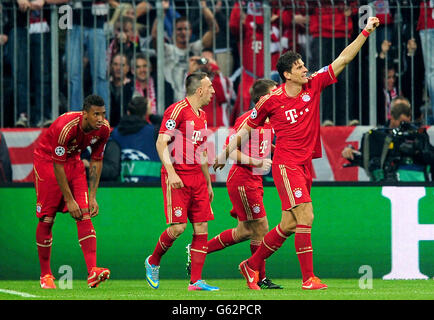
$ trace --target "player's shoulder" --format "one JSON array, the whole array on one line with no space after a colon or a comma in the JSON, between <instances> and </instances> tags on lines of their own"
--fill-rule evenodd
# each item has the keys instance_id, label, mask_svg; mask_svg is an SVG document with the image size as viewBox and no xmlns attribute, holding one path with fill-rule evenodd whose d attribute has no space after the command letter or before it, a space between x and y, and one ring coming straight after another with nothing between
<instances>
[{"instance_id":1,"label":"player's shoulder","mask_svg":"<svg viewBox=\"0 0 434 320\"><path fill-rule=\"evenodd\" d=\"M56 132L58 136L58 144L64 144L68 136L75 131L79 124L81 118L82 112L78 111L76 112L68 112L63 114L56 119L50 127L50 129Z\"/></svg>"},{"instance_id":2,"label":"player's shoulder","mask_svg":"<svg viewBox=\"0 0 434 320\"><path fill-rule=\"evenodd\" d=\"M185 109L189 106L187 101L184 99L169 106L164 113L164 116L173 120L176 120L179 116L181 114L186 110L188 109Z\"/></svg>"},{"instance_id":3,"label":"player's shoulder","mask_svg":"<svg viewBox=\"0 0 434 320\"><path fill-rule=\"evenodd\" d=\"M319 75L324 74L326 73L331 75L331 65L329 65L322 67L322 68L315 72L309 77L308 78L309 81L313 80L319 76Z\"/></svg>"},{"instance_id":4,"label":"player's shoulder","mask_svg":"<svg viewBox=\"0 0 434 320\"><path fill-rule=\"evenodd\" d=\"M284 95L284 84L281 85L275 89L274 89L269 93L261 97L260 99L255 106L256 110L258 110L263 106L269 104L271 104L277 100L280 99L281 96Z\"/></svg>"}]
</instances>

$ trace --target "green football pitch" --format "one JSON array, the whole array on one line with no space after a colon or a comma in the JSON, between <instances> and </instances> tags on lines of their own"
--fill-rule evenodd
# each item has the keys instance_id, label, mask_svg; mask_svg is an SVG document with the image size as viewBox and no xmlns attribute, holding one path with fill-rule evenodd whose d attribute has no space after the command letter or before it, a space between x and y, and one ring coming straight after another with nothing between
<instances>
[{"instance_id":1,"label":"green football pitch","mask_svg":"<svg viewBox=\"0 0 434 320\"><path fill-rule=\"evenodd\" d=\"M188 280L180 280L160 279L160 288L156 290L149 287L145 280L122 280L110 279L95 289L89 289L85 280L73 280L71 288L60 289L69 283L56 280L57 290L45 290L39 288L39 281L10 281L4 280L0 281L0 300L170 300L174 301L209 300L335 300L434 300L434 280L387 280L373 279L371 283L357 279L321 279L330 287L326 290L318 291L305 291L301 289L300 279L272 279L276 283L280 284L285 288L280 290L265 290L255 291L247 289L244 279L212 279L206 280L209 284L220 287L220 291L212 292L187 291Z\"/></svg>"}]
</instances>

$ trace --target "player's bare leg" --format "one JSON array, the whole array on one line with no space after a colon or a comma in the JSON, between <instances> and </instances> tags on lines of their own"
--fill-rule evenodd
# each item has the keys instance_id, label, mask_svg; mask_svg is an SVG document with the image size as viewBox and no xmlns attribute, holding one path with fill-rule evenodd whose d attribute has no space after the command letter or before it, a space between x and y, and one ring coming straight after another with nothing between
<instances>
[{"instance_id":1,"label":"player's bare leg","mask_svg":"<svg viewBox=\"0 0 434 320\"><path fill-rule=\"evenodd\" d=\"M323 284L320 279L315 276L313 270L313 252L311 240L311 230L314 217L312 202L303 203L291 209L291 211L297 222L295 236L295 246L296 252L300 265L303 280L302 289L307 290L327 289L327 285Z\"/></svg>"}]
</instances>

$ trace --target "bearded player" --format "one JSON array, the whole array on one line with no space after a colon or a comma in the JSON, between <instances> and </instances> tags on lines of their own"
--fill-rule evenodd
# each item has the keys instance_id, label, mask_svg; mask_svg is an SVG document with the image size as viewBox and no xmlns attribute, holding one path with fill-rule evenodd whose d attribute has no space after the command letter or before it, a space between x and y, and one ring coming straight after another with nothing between
<instances>
[{"instance_id":1,"label":"bearded player","mask_svg":"<svg viewBox=\"0 0 434 320\"><path fill-rule=\"evenodd\" d=\"M36 240L41 271L40 286L45 289L55 289L54 277L51 271L50 264L52 240L52 228L57 212L69 212L71 216L76 222L78 234L78 241L84 256L88 274L88 286L94 288L110 277L110 271L105 268L98 268L96 262L96 236L91 219L99 214L99 208L96 198L96 194L101 173L104 148L110 134L110 126L105 117L106 110L104 101L100 96L90 95L84 101L83 110L79 112L68 112L57 118L40 139L34 151L34 177L37 198L36 215L39 220L36 232ZM85 168L79 154L89 146L92 150L89 174L89 187L87 180Z\"/></svg>"},{"instance_id":2,"label":"bearded player","mask_svg":"<svg viewBox=\"0 0 434 320\"><path fill-rule=\"evenodd\" d=\"M273 178L281 200L282 208L282 216L281 221L276 227L266 234L258 250L248 259L240 263L239 268L250 289L259 290L258 281L258 275L261 263L279 249L295 228L295 249L300 265L302 277L302 289L307 290L327 289L327 285L315 276L313 269L313 252L311 240L311 231L313 220L313 209L310 194L312 182L312 159L321 157L320 126L320 93L327 86L337 82L336 78L355 57L367 39L370 33L374 31L379 24L378 18L370 17L364 30L351 44L346 47L335 61L308 77L306 68L299 54L290 51L280 56L277 66L279 74L284 83L257 103L249 119L222 153L218 156L214 165L215 170L223 167L228 157L237 146L253 129L263 125L268 117L277 137L272 167Z\"/></svg>"},{"instance_id":3,"label":"bearded player","mask_svg":"<svg viewBox=\"0 0 434 320\"><path fill-rule=\"evenodd\" d=\"M146 279L150 287L154 289L159 289L159 272L161 259L186 229L188 220L193 224L193 237L191 247L191 257L192 263L190 281L187 290L218 291L218 287L211 286L202 279L202 271L207 253L208 221L213 220L214 216L211 207L213 193L206 152L203 148L206 138L207 125L205 112L201 108L209 104L215 92L211 82L206 73L200 72L194 72L186 77L186 98L168 107L165 111L157 142L157 150L162 162L161 179L165 210L166 222L169 226L160 235L153 253L145 259Z\"/></svg>"}]
</instances>

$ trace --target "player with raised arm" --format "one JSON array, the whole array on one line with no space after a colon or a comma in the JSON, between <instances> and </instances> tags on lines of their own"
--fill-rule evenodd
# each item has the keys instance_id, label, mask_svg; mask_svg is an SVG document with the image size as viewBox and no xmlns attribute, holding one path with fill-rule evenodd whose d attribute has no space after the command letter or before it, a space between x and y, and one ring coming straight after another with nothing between
<instances>
[{"instance_id":1,"label":"player with raised arm","mask_svg":"<svg viewBox=\"0 0 434 320\"><path fill-rule=\"evenodd\" d=\"M370 33L374 31L379 24L378 18L370 17L365 28L357 38L341 52L335 61L308 77L306 68L299 54L289 51L280 57L277 66L278 72L284 83L268 95L260 99L248 120L222 153L218 155L213 166L215 170L223 167L228 157L251 132L255 128L264 124L268 117L277 137L272 167L273 178L281 200L282 208L281 222L273 229L265 235L260 247L250 258L240 263L239 268L250 289L259 290L258 281L258 271L263 261L277 251L295 228L295 249L300 265L302 276L302 289L307 290L327 289L327 285L315 276L313 269L313 252L311 240L311 229L313 221L313 209L310 194L312 182L312 159L321 157L320 126L320 112L319 107L321 91L326 87L336 82L336 78L354 58L360 50Z\"/></svg>"},{"instance_id":2,"label":"player with raised arm","mask_svg":"<svg viewBox=\"0 0 434 320\"><path fill-rule=\"evenodd\" d=\"M163 165L161 177L166 219L166 223L170 225L160 236L153 253L145 259L146 279L149 285L156 290L159 286L159 271L161 258L170 248L176 239L185 231L188 219L193 225L193 237L191 247L191 259L192 263L189 290L215 291L220 289L209 285L202 279L202 271L207 252L208 221L213 220L214 216L210 204L213 199L213 193L209 171L206 151L202 146L206 140L204 134L207 129L206 117L205 113L201 108L209 104L214 93L213 85L205 72L195 72L186 77L186 98L168 107L165 111L157 142L157 150Z\"/></svg>"},{"instance_id":3,"label":"player with raised arm","mask_svg":"<svg viewBox=\"0 0 434 320\"><path fill-rule=\"evenodd\" d=\"M65 113L56 119L42 136L37 145L34 152L34 177L37 198L36 209L36 215L39 219L36 232L36 240L41 271L40 284L41 288L48 289L56 288L50 266L52 239L52 228L57 212L68 212L76 221L79 243L83 253L88 273L88 287L95 288L101 282L109 278L110 274L109 269L96 267L96 234L91 219L99 214L99 208L96 198L96 194L101 173L104 148L110 134L110 126L105 117L105 102L100 96L91 95L85 98L82 111ZM84 166L79 156L89 145L92 150L89 174L89 187Z\"/></svg>"}]
</instances>

